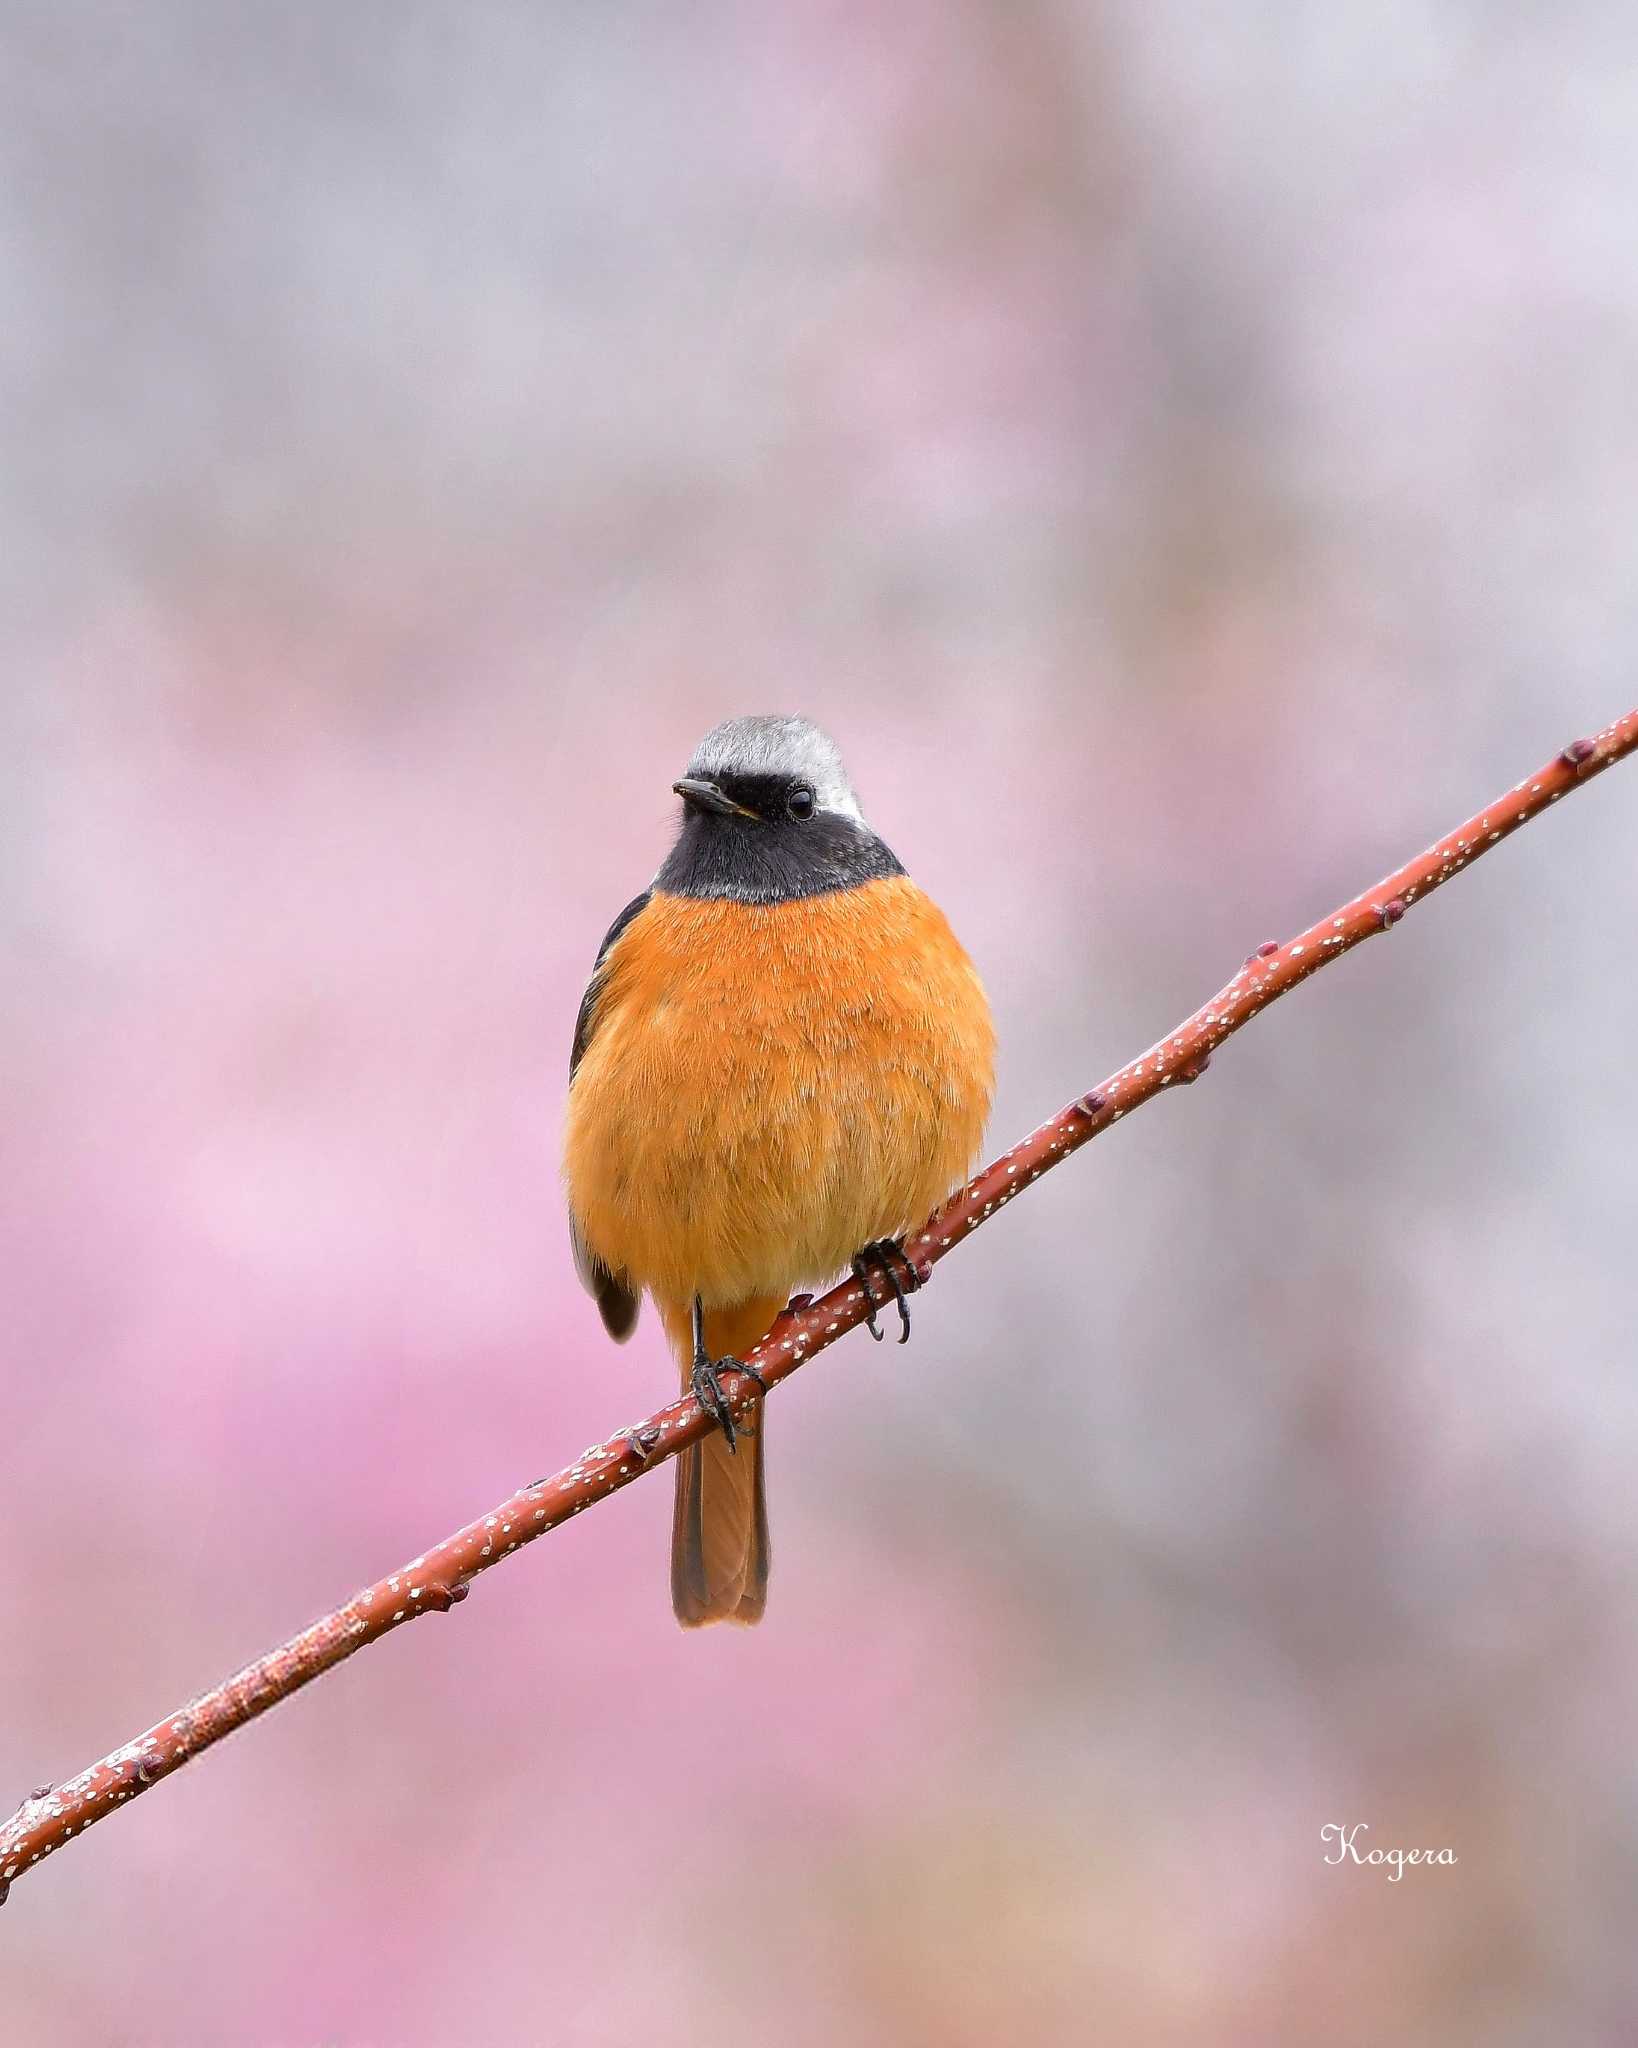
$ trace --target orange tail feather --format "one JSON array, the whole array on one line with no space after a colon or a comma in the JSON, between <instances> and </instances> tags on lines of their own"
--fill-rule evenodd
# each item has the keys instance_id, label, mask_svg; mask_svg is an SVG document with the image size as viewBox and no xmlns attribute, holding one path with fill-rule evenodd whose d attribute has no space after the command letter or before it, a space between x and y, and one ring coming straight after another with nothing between
<instances>
[{"instance_id":1,"label":"orange tail feather","mask_svg":"<svg viewBox=\"0 0 1638 2048\"><path fill-rule=\"evenodd\" d=\"M746 1410L736 1454L719 1432L678 1455L671 1558L672 1600L677 1620L688 1628L725 1620L749 1626L763 1618L770 1558L764 1475L765 1403L757 1401ZM743 1354L764 1334L783 1305L783 1299L757 1299L726 1310L708 1311L703 1322L706 1346L711 1359ZM693 1359L689 1308L661 1303L661 1315L680 1362L684 1391L689 1387Z\"/></svg>"}]
</instances>

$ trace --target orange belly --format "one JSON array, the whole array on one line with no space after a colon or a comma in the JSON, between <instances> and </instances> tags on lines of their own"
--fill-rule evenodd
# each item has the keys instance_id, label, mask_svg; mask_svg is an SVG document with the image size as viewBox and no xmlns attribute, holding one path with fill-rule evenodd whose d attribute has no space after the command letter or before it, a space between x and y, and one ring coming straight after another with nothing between
<instances>
[{"instance_id":1,"label":"orange belly","mask_svg":"<svg viewBox=\"0 0 1638 2048\"><path fill-rule=\"evenodd\" d=\"M982 985L939 909L905 876L768 906L655 894L607 955L591 1038L570 1090L564 1162L569 1202L582 1237L605 1265L664 1302L727 1306L820 1283L842 1270L861 1245L917 1224L972 1167L992 1094L994 1034Z\"/></svg>"}]
</instances>

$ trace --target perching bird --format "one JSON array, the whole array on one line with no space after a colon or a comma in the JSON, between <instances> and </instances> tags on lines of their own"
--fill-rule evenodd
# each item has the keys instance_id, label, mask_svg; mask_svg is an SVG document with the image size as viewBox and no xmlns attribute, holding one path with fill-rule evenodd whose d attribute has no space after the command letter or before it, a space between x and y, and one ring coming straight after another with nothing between
<instances>
[{"instance_id":1,"label":"perching bird","mask_svg":"<svg viewBox=\"0 0 1638 2048\"><path fill-rule=\"evenodd\" d=\"M769 1570L761 1399L741 1427L752 1454L739 1456L717 1372L765 1333L793 1291L827 1282L851 1265L875 1310L874 1268L909 1334L905 1291L916 1283L899 1241L973 1166L991 1101L995 1034L982 984L944 917L867 825L833 742L799 717L740 717L720 724L703 739L675 791L684 799L680 834L650 888L626 907L606 936L578 1015L572 1052L564 1167L576 1266L612 1337L625 1341L649 1292L691 1388L723 1429L678 1457L672 1545L672 1604L683 1625L762 1618Z\"/></svg>"}]
</instances>

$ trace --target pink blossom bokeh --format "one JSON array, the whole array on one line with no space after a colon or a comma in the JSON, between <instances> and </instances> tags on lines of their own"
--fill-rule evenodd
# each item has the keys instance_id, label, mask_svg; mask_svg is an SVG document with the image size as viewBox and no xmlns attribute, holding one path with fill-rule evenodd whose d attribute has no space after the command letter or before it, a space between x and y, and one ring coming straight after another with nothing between
<instances>
[{"instance_id":1,"label":"pink blossom bokeh","mask_svg":"<svg viewBox=\"0 0 1638 2048\"><path fill-rule=\"evenodd\" d=\"M335 1601L667 1394L672 1373L653 1317L617 1352L572 1278L556 1171L567 1043L602 930L659 863L691 742L730 712L802 709L839 738L873 821L948 911L990 986L1002 1037L998 1144L1094 1082L1220 983L1256 941L1306 923L1634 697L1638 59L1626 10L1028 5L222 10L180 0L143 9L0 7L7 438L0 772L0 1337L5 1353L0 1804L75 1770ZM460 1611L374 1649L18 1882L0 1920L0 2039L21 2043L991 2043L1627 2042L1638 2032L1632 1157L1638 783L1620 769L1237 1040L1201 1086L1110 1136L942 1267L907 1352L850 1339L777 1398L771 1424L775 1575L764 1627L682 1636L667 1609L668 1479L643 1484L482 1580ZM1454 1869L1328 1867L1320 1828L1359 1821L1378 1845L1454 1849Z\"/></svg>"}]
</instances>

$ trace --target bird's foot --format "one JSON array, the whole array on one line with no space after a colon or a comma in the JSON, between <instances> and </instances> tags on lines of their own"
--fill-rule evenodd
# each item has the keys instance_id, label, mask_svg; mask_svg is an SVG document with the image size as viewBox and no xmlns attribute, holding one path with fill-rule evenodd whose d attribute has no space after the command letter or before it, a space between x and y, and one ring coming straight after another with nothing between
<instances>
[{"instance_id":1,"label":"bird's foot","mask_svg":"<svg viewBox=\"0 0 1638 2048\"><path fill-rule=\"evenodd\" d=\"M897 1307L901 1323L900 1344L908 1341L911 1327L907 1296L921 1285L921 1281L900 1240L885 1237L865 1245L851 1262L851 1270L859 1282L866 1302L866 1322L874 1339L881 1341L883 1334L876 1321L876 1307L886 1305L887 1295L878 1303L871 1282L872 1267L881 1273Z\"/></svg>"},{"instance_id":2,"label":"bird's foot","mask_svg":"<svg viewBox=\"0 0 1638 2048\"><path fill-rule=\"evenodd\" d=\"M736 1425L731 1405L721 1385L721 1374L726 1371L735 1371L751 1379L765 1396L769 1389L760 1370L731 1355L714 1361L702 1356L696 1357L691 1370L691 1390L705 1412L721 1426L730 1453L736 1452L739 1429Z\"/></svg>"}]
</instances>

